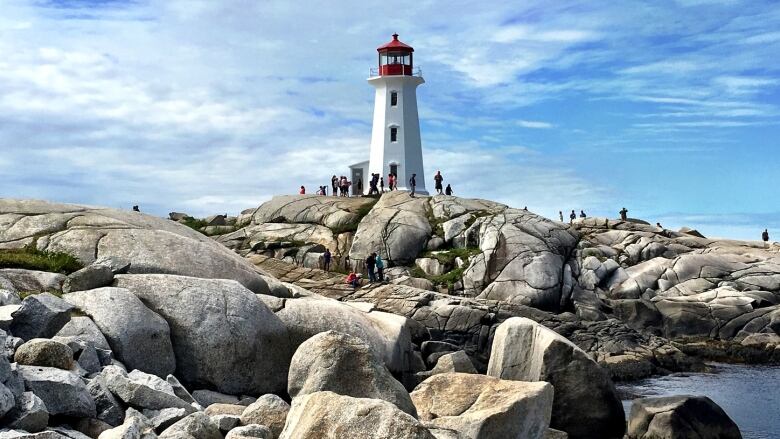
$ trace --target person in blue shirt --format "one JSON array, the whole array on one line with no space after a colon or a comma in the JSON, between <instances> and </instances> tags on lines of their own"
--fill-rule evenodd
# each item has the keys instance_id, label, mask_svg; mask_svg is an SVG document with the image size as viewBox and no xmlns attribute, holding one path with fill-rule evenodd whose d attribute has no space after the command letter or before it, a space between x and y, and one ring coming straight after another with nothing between
<instances>
[{"instance_id":1,"label":"person in blue shirt","mask_svg":"<svg viewBox=\"0 0 780 439\"><path fill-rule=\"evenodd\" d=\"M377 276L376 277L378 282L384 282L384 262L381 258L381 256L376 253L374 253L375 257L375 264L377 272Z\"/></svg>"}]
</instances>

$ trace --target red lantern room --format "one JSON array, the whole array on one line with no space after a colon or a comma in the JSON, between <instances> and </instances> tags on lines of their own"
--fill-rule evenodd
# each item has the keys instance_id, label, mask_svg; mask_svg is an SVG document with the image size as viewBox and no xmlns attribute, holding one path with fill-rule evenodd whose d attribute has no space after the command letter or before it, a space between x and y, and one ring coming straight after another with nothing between
<instances>
[{"instance_id":1,"label":"red lantern room","mask_svg":"<svg viewBox=\"0 0 780 439\"><path fill-rule=\"evenodd\" d=\"M379 76L396 75L400 75L413 76L413 48L398 40L398 34L393 34L393 40L377 48L379 59Z\"/></svg>"}]
</instances>

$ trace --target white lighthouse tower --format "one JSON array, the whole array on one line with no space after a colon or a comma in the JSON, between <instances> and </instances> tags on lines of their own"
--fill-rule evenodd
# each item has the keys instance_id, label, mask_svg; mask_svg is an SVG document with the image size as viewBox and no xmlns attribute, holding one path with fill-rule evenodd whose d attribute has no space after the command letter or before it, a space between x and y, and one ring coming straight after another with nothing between
<instances>
[{"instance_id":1,"label":"white lighthouse tower","mask_svg":"<svg viewBox=\"0 0 780 439\"><path fill-rule=\"evenodd\" d=\"M398 40L398 34L394 34L391 42L378 47L378 70L372 70L368 83L375 87L375 101L369 159L367 169L364 162L352 166L353 183L362 178L363 193L368 193L372 173L377 173L384 178L385 187L389 186L388 175L392 173L397 176L397 186L399 190L409 189L409 179L416 173L416 193L427 194L424 175L422 150L416 94L416 88L425 82L419 70L414 71L413 58L414 49Z\"/></svg>"}]
</instances>

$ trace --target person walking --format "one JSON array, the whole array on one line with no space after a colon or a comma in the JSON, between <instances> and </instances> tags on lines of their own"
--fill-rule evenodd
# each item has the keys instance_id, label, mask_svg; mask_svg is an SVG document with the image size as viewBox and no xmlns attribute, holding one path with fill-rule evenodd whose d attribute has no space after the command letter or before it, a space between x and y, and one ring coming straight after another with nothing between
<instances>
[{"instance_id":1,"label":"person walking","mask_svg":"<svg viewBox=\"0 0 780 439\"><path fill-rule=\"evenodd\" d=\"M302 186L300 186L299 194L303 195L304 193L305 195L305 188L302 184Z\"/></svg>"},{"instance_id":2,"label":"person walking","mask_svg":"<svg viewBox=\"0 0 780 439\"><path fill-rule=\"evenodd\" d=\"M413 197L415 196L416 180L416 174L413 173L409 181L410 186L411 190L410 196Z\"/></svg>"},{"instance_id":3,"label":"person walking","mask_svg":"<svg viewBox=\"0 0 780 439\"><path fill-rule=\"evenodd\" d=\"M369 283L375 282L376 278L375 272L376 262L376 254L372 253L366 258L365 262L367 273L369 277Z\"/></svg>"},{"instance_id":4,"label":"person walking","mask_svg":"<svg viewBox=\"0 0 780 439\"><path fill-rule=\"evenodd\" d=\"M453 191L450 184L448 184L445 189L445 195L452 195Z\"/></svg>"},{"instance_id":5,"label":"person walking","mask_svg":"<svg viewBox=\"0 0 780 439\"><path fill-rule=\"evenodd\" d=\"M765 248L768 248L769 244L770 237L769 236L768 229L765 229L763 233L762 234L762 239L764 243Z\"/></svg>"},{"instance_id":6,"label":"person walking","mask_svg":"<svg viewBox=\"0 0 780 439\"><path fill-rule=\"evenodd\" d=\"M627 215L628 211L624 206L620 212L619 211L621 220L626 221L628 220Z\"/></svg>"},{"instance_id":7,"label":"person walking","mask_svg":"<svg viewBox=\"0 0 780 439\"><path fill-rule=\"evenodd\" d=\"M584 210L581 210L580 214L580 218L585 218L587 217L585 213L584 214Z\"/></svg>"},{"instance_id":8,"label":"person walking","mask_svg":"<svg viewBox=\"0 0 780 439\"><path fill-rule=\"evenodd\" d=\"M564 219L562 211L559 211L559 214L560 222L564 222Z\"/></svg>"},{"instance_id":9,"label":"person walking","mask_svg":"<svg viewBox=\"0 0 780 439\"><path fill-rule=\"evenodd\" d=\"M330 266L332 257L330 250L326 248L325 252L323 254L323 267L324 271L328 272L330 270Z\"/></svg>"},{"instance_id":10,"label":"person walking","mask_svg":"<svg viewBox=\"0 0 780 439\"><path fill-rule=\"evenodd\" d=\"M436 175L434 176L435 184L435 188L438 194L442 194L442 188L443 176L442 176L440 171L437 171Z\"/></svg>"},{"instance_id":11,"label":"person walking","mask_svg":"<svg viewBox=\"0 0 780 439\"><path fill-rule=\"evenodd\" d=\"M570 216L570 224L573 224L573 222L576 218L576 214L574 210L572 210Z\"/></svg>"},{"instance_id":12,"label":"person walking","mask_svg":"<svg viewBox=\"0 0 780 439\"><path fill-rule=\"evenodd\" d=\"M375 261L377 273L377 279L379 283L384 282L384 261L382 260L380 255L376 253L374 253L375 257Z\"/></svg>"},{"instance_id":13,"label":"person walking","mask_svg":"<svg viewBox=\"0 0 780 439\"><path fill-rule=\"evenodd\" d=\"M380 193L384 194L383 193L385 192L384 187L384 181L383 177L380 177L379 181L380 189Z\"/></svg>"}]
</instances>

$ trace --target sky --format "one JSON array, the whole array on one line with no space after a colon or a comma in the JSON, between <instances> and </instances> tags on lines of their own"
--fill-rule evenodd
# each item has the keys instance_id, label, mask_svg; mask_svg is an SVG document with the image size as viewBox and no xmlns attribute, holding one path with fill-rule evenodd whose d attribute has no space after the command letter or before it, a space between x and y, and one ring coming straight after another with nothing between
<instances>
[{"instance_id":1,"label":"sky","mask_svg":"<svg viewBox=\"0 0 780 439\"><path fill-rule=\"evenodd\" d=\"M693 227L710 236L758 240L765 227L780 238L780 3L754 0L559 1L555 0L493 1L340 1L0 0L0 197L29 198L126 208L139 204L142 211L163 216L173 210L201 216L217 213L234 214L304 185L311 191L368 157L374 94L366 79L376 63L376 48L396 33L412 47L426 82L417 91L426 176L440 170L457 195L495 200L557 219L558 211L585 210L588 215L616 217L623 206L635 217L670 228Z\"/></svg>"}]
</instances>

